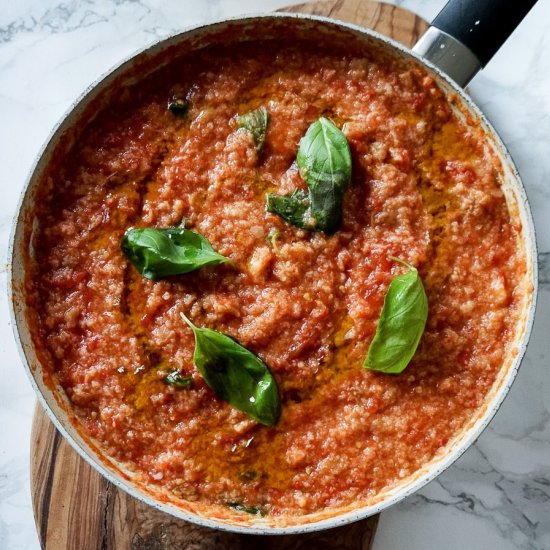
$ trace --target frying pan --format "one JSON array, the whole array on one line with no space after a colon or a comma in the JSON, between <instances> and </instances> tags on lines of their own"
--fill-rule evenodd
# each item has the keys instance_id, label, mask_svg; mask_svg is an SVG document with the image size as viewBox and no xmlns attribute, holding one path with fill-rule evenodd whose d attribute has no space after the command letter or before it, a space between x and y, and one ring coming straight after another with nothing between
<instances>
[{"instance_id":1,"label":"frying pan","mask_svg":"<svg viewBox=\"0 0 550 550\"><path fill-rule=\"evenodd\" d=\"M433 479L457 459L476 439L492 418L511 386L525 351L533 322L537 289L536 246L533 221L522 182L511 158L498 135L462 88L490 59L534 4L534 0L451 0L434 20L432 25L411 51L378 33L352 25L317 16L278 13L236 18L193 28L159 42L138 53L102 77L85 91L55 128L37 158L21 196L14 222L10 244L10 296L12 324L22 360L40 402L56 427L82 457L110 481L136 498L173 516L205 526L239 532L261 534L287 534L326 529L368 517L400 501ZM95 444L75 428L76 422L63 392L45 380L39 358L32 342L25 290L25 265L32 260L33 211L37 187L53 156L62 153L77 137L77 128L108 100L113 90L135 83L158 67L158 60L169 58L172 52L179 54L212 45L258 38L266 39L284 36L290 40L313 36L317 41L360 44L364 47L373 47L423 66L436 80L459 116L482 129L488 146L502 164L501 185L509 208L521 221L520 243L524 250L527 269L520 321L514 343L482 408L450 445L421 469L398 485L381 493L377 501L365 506L352 506L289 518L251 518L219 517L209 513L208 507L187 503L176 504L153 488L140 485L132 479L132 473L102 454Z\"/></svg>"}]
</instances>

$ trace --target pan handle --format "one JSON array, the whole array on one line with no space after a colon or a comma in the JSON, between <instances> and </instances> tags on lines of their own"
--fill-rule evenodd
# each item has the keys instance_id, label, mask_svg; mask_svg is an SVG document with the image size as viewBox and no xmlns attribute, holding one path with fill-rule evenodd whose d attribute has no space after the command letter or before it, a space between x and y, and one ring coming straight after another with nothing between
<instances>
[{"instance_id":1,"label":"pan handle","mask_svg":"<svg viewBox=\"0 0 550 550\"><path fill-rule=\"evenodd\" d=\"M450 0L432 22L430 27L413 48L414 51L433 63L446 73L461 86L465 86L481 68L485 66L510 35L537 1L535 0Z\"/></svg>"}]
</instances>

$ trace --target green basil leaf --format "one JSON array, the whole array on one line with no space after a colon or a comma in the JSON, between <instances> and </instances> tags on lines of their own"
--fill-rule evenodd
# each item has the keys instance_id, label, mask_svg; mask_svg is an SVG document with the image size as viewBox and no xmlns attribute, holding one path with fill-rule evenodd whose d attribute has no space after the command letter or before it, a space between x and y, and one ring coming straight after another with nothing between
<instances>
[{"instance_id":1,"label":"green basil leaf","mask_svg":"<svg viewBox=\"0 0 550 550\"><path fill-rule=\"evenodd\" d=\"M341 220L344 193L351 180L352 163L349 145L345 136L329 119L322 117L311 125L300 142L297 157L297 162L301 176L308 186L309 192L308 196L302 191L296 191L289 196L267 195L267 210L277 214L290 223L303 229L323 231L329 233L336 231Z\"/></svg>"},{"instance_id":2,"label":"green basil leaf","mask_svg":"<svg viewBox=\"0 0 550 550\"><path fill-rule=\"evenodd\" d=\"M237 119L237 124L239 128L243 128L251 132L258 151L261 152L263 148L265 141L269 119L269 114L266 108L262 106L262 107L239 116Z\"/></svg>"},{"instance_id":3,"label":"green basil leaf","mask_svg":"<svg viewBox=\"0 0 550 550\"><path fill-rule=\"evenodd\" d=\"M369 369L392 374L399 374L407 367L415 352L425 327L428 313L428 302L424 287L417 271L414 267L396 258L391 258L409 268L408 272L398 276L393 279L386 294L376 333L371 343L363 366Z\"/></svg>"},{"instance_id":4,"label":"green basil leaf","mask_svg":"<svg viewBox=\"0 0 550 550\"><path fill-rule=\"evenodd\" d=\"M279 418L281 412L278 389L275 379L267 367L258 357L227 335L207 328L198 328L182 314L183 319L193 331L195 338L194 363L209 386L219 397L264 425L273 426Z\"/></svg>"},{"instance_id":5,"label":"green basil leaf","mask_svg":"<svg viewBox=\"0 0 550 550\"><path fill-rule=\"evenodd\" d=\"M168 109L175 115L179 117L184 117L187 113L189 109L189 103L186 99L175 96L169 100L168 105Z\"/></svg>"},{"instance_id":6,"label":"green basil leaf","mask_svg":"<svg viewBox=\"0 0 550 550\"><path fill-rule=\"evenodd\" d=\"M240 512L246 512L246 513L258 516L265 516L266 512L262 509L258 507L254 506L248 506L241 503L235 502L228 502L227 505L232 508Z\"/></svg>"},{"instance_id":7,"label":"green basil leaf","mask_svg":"<svg viewBox=\"0 0 550 550\"><path fill-rule=\"evenodd\" d=\"M180 374L176 369L170 373L164 378L164 383L172 386L178 389L187 389L193 387L193 381L192 377L185 377Z\"/></svg>"},{"instance_id":8,"label":"green basil leaf","mask_svg":"<svg viewBox=\"0 0 550 550\"><path fill-rule=\"evenodd\" d=\"M156 280L163 277L187 273L208 265L215 265L223 263L232 263L231 260L215 252L208 240L196 232L180 227L163 229L149 228L131 229L126 232L122 240L121 247L124 253L139 272L144 276L150 279Z\"/></svg>"},{"instance_id":9,"label":"green basil leaf","mask_svg":"<svg viewBox=\"0 0 550 550\"><path fill-rule=\"evenodd\" d=\"M311 125L300 142L297 157L297 163L300 170L300 174L309 187L312 215L316 222L317 229L330 233L335 231L340 223L342 212L342 204L344 193L351 180L352 165L349 144L343 132L325 117L321 117Z\"/></svg>"},{"instance_id":10,"label":"green basil leaf","mask_svg":"<svg viewBox=\"0 0 550 550\"><path fill-rule=\"evenodd\" d=\"M276 214L293 225L306 230L314 230L316 227L316 223L312 215L310 199L307 193L302 190L297 190L289 195L279 195L268 193L266 196L266 208L268 212Z\"/></svg>"}]
</instances>

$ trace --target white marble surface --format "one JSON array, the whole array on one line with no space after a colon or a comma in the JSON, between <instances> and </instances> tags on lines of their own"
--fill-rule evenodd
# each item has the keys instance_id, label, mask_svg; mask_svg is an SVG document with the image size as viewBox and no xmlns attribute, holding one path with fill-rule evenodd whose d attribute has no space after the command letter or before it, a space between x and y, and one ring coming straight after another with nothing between
<instances>
[{"instance_id":1,"label":"white marble surface","mask_svg":"<svg viewBox=\"0 0 550 550\"><path fill-rule=\"evenodd\" d=\"M511 393L492 423L476 444L454 466L420 492L382 514L375 550L473 550L550 549L550 212L550 0L541 0L483 73L471 85L471 94L500 132L520 168L534 212L541 263L541 287L536 322L528 352ZM34 397L19 360L12 337L6 297L6 250L11 221L19 194L34 157L57 119L92 80L133 51L181 28L230 15L269 10L290 3L283 0L0 0L0 369L0 550L30 550L39 548L32 515L29 485L29 439ZM430 19L439 10L445 0L406 0L399 3Z\"/></svg>"}]
</instances>

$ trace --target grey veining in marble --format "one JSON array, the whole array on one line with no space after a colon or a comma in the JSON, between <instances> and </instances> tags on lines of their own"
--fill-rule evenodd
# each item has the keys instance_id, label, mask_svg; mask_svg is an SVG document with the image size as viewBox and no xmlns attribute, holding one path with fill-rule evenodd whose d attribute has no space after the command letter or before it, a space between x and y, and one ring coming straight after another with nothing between
<instances>
[{"instance_id":1,"label":"grey veining in marble","mask_svg":"<svg viewBox=\"0 0 550 550\"><path fill-rule=\"evenodd\" d=\"M539 281L541 289L546 290L550 290L550 252L544 252L539 254Z\"/></svg>"},{"instance_id":2,"label":"grey veining in marble","mask_svg":"<svg viewBox=\"0 0 550 550\"><path fill-rule=\"evenodd\" d=\"M535 325L528 352L512 390L494 420L472 448L447 471L420 492L382 514L375 550L472 550L550 550L550 0L541 0L497 55L470 86L470 93L498 130L517 163L533 207L540 254L540 295ZM0 511L0 550L31 550L39 548L33 522L29 485L29 435L34 396L19 361L11 333L6 296L6 251L12 216L30 164L56 121L85 87L109 68L143 46L186 27L226 16L270 10L293 2L281 0L2 0L0 10L0 326ZM430 19L442 6L445 0L404 0L398 3Z\"/></svg>"}]
</instances>

